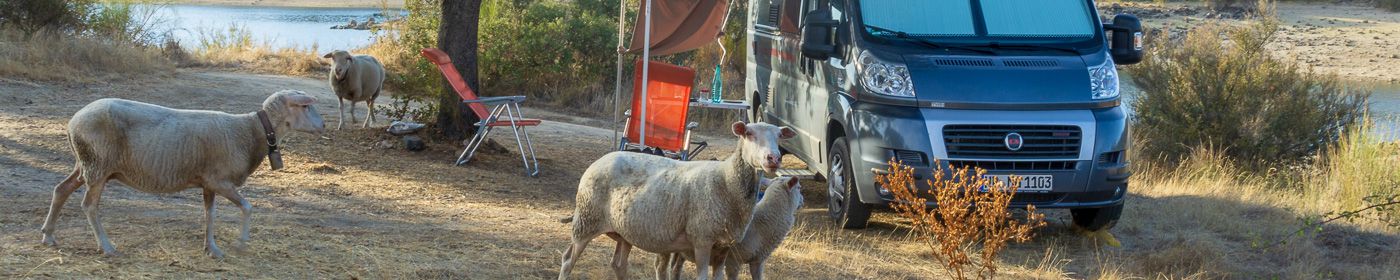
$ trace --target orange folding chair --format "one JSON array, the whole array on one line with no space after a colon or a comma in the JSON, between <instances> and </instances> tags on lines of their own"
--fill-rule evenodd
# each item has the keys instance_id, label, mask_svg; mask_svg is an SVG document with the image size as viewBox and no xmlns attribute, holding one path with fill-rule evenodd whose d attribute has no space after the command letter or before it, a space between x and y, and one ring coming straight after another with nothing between
<instances>
[{"instance_id":1,"label":"orange folding chair","mask_svg":"<svg viewBox=\"0 0 1400 280\"><path fill-rule=\"evenodd\" d=\"M636 151L685 160L689 160L700 153L708 146L706 142L691 142L691 131L699 125L693 122L687 123L691 92L696 74L693 69L659 62L651 61L647 95L644 101L642 95L642 59L635 63L635 69L632 108L626 112L627 119L624 130L626 134L619 145L619 150ZM645 140L643 144L640 128L645 125ZM645 115L641 115L643 104L647 105Z\"/></svg>"},{"instance_id":2,"label":"orange folding chair","mask_svg":"<svg viewBox=\"0 0 1400 280\"><path fill-rule=\"evenodd\" d=\"M456 92L480 120L476 125L478 130L457 160L455 164L460 165L466 164L485 140L494 127L509 127L514 131L526 173L532 177L538 175L539 171L538 163L532 143L524 128L542 124L541 120L524 118L519 106L521 102L525 101L525 96L507 96L479 98L461 77L448 55L442 51L434 48L424 48L420 53L439 68ZM488 112L486 106L494 106Z\"/></svg>"}]
</instances>

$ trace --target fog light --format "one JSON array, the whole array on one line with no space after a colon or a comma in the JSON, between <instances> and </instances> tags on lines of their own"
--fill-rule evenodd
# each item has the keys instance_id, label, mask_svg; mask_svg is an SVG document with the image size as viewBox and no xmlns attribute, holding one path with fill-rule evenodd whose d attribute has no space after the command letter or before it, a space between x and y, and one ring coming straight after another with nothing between
<instances>
[{"instance_id":1,"label":"fog light","mask_svg":"<svg viewBox=\"0 0 1400 280\"><path fill-rule=\"evenodd\" d=\"M878 192L883 196L887 196L892 195L892 194L893 193L884 187L882 186L878 188Z\"/></svg>"}]
</instances>

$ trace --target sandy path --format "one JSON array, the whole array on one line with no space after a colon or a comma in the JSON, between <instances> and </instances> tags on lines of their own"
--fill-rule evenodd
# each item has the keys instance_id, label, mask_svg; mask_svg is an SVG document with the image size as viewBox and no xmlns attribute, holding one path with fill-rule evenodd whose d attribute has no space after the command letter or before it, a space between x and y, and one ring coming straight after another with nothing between
<instances>
[{"instance_id":1,"label":"sandy path","mask_svg":"<svg viewBox=\"0 0 1400 280\"><path fill-rule=\"evenodd\" d=\"M1367 82L1400 83L1400 55L1400 13L1388 12L1363 3L1337 4L1282 3L1277 5L1277 12L1281 23L1280 30L1273 42L1267 46L1277 57L1289 59L1320 73L1335 73L1345 80ZM1199 4L1170 3L1165 5L1138 3L1106 3L1100 5L1101 12L1110 13L1112 6L1119 5L1133 9L1147 8L1153 12L1133 11L1128 12L1142 16L1145 27L1165 29L1174 34L1180 34L1202 24L1220 20L1210 18L1213 14Z\"/></svg>"}]
</instances>

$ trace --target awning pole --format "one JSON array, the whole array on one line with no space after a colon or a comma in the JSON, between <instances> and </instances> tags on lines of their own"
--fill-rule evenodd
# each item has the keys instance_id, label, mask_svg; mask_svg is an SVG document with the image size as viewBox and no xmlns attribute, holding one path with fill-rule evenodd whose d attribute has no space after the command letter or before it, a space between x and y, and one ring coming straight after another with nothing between
<instances>
[{"instance_id":1,"label":"awning pole","mask_svg":"<svg viewBox=\"0 0 1400 280\"><path fill-rule=\"evenodd\" d=\"M618 46L617 53L615 88L613 96L613 112L612 116L613 144L619 145L619 125L620 95L623 76L624 58L623 48L625 33L625 25L627 0L619 0L618 36L617 37Z\"/></svg>"},{"instance_id":2,"label":"awning pole","mask_svg":"<svg viewBox=\"0 0 1400 280\"><path fill-rule=\"evenodd\" d=\"M653 0L646 0L644 32L644 39L642 77L641 100L640 113L637 115L641 117L639 123L639 144L644 147L646 146L646 140L647 136L646 132L647 126L647 108L649 77L650 50L652 27L652 12Z\"/></svg>"}]
</instances>

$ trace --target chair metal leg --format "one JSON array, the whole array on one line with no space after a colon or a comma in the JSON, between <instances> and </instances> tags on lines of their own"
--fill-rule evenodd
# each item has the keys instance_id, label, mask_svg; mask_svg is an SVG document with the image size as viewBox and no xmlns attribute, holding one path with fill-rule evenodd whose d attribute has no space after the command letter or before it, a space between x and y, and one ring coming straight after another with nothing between
<instances>
[{"instance_id":1,"label":"chair metal leg","mask_svg":"<svg viewBox=\"0 0 1400 280\"><path fill-rule=\"evenodd\" d=\"M517 115L519 112L511 106L507 105L506 109L506 113L510 120L511 126L517 142L517 146L521 156L523 166L527 175L529 175L532 171L526 156L526 152L521 135L522 128L517 124Z\"/></svg>"},{"instance_id":2,"label":"chair metal leg","mask_svg":"<svg viewBox=\"0 0 1400 280\"><path fill-rule=\"evenodd\" d=\"M503 109L502 106L497 106L485 120L480 120L479 125L479 129L467 146L455 164L458 166L466 164L473 157L475 152L486 140L492 128L489 124L498 118Z\"/></svg>"},{"instance_id":3,"label":"chair metal leg","mask_svg":"<svg viewBox=\"0 0 1400 280\"><path fill-rule=\"evenodd\" d=\"M538 175L540 171L538 164L538 160L536 156L536 153L531 140L526 130L523 126L520 130L525 139L525 147L528 148L530 156L530 161L533 166L531 167L530 176L534 177ZM518 104L513 104L516 108L517 113L521 112L520 111ZM523 119L523 113L519 116Z\"/></svg>"},{"instance_id":4,"label":"chair metal leg","mask_svg":"<svg viewBox=\"0 0 1400 280\"><path fill-rule=\"evenodd\" d=\"M487 135L492 131L492 127L483 125L478 130L462 153L456 161L455 165L460 166L465 164L470 161L476 151L484 142L487 138Z\"/></svg>"}]
</instances>

